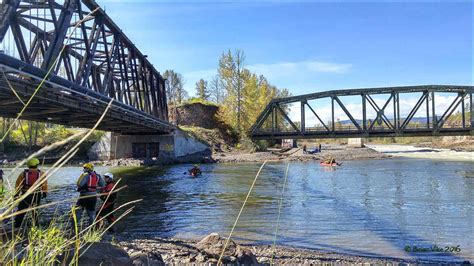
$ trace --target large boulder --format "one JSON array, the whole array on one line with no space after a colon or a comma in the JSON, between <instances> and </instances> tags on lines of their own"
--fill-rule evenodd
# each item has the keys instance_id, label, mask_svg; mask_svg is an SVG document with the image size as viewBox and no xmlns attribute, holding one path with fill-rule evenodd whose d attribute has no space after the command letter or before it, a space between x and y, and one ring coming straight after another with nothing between
<instances>
[{"instance_id":1,"label":"large boulder","mask_svg":"<svg viewBox=\"0 0 474 266\"><path fill-rule=\"evenodd\" d=\"M88 245L80 252L82 253L85 249L85 253L80 256L78 260L78 265L101 265L106 266L110 265L119 266L132 266L134 265L132 260L127 253L122 249L109 243L99 242L101 243L92 243L89 247ZM69 256L68 261L72 260L72 255Z\"/></svg>"},{"instance_id":2,"label":"large boulder","mask_svg":"<svg viewBox=\"0 0 474 266\"><path fill-rule=\"evenodd\" d=\"M164 265L164 262L160 254L150 253L149 254L142 252L133 252L130 257L133 261L133 265L138 266L147 266Z\"/></svg>"},{"instance_id":3,"label":"large boulder","mask_svg":"<svg viewBox=\"0 0 474 266\"><path fill-rule=\"evenodd\" d=\"M248 265L259 264L254 254L250 250L246 248L236 244L233 240L229 240L226 248L224 253L223 260L224 263L235 263ZM196 244L196 248L206 253L211 257L218 259L225 245L227 239L223 237L216 233L211 233Z\"/></svg>"}]
</instances>

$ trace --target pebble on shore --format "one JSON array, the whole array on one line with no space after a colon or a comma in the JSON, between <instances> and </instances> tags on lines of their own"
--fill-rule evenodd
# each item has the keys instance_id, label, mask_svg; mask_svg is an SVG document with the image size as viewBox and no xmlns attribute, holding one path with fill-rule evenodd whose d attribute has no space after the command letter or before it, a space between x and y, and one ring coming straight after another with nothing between
<instances>
[{"instance_id":1,"label":"pebble on shore","mask_svg":"<svg viewBox=\"0 0 474 266\"><path fill-rule=\"evenodd\" d=\"M125 250L133 260L135 265L146 265L141 263L147 258L150 263L149 265L176 264L217 264L223 246L226 239L215 232L198 241L169 238L149 237L137 235L121 235L116 237L117 244ZM277 246L274 254L273 263L278 264L319 264L323 263L352 264L375 264L379 265L408 264L438 264L444 262L432 261L411 260L395 258L387 258L356 256L326 251ZM268 264L272 261L273 247L270 245L257 245L239 244L230 240L224 256L223 262L227 263L251 265L256 264Z\"/></svg>"}]
</instances>

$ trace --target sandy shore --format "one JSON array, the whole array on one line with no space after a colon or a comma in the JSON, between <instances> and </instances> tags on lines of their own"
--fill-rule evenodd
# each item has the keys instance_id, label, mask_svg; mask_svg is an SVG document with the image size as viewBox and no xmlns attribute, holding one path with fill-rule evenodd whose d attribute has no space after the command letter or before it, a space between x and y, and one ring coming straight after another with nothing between
<instances>
[{"instance_id":1,"label":"sandy shore","mask_svg":"<svg viewBox=\"0 0 474 266\"><path fill-rule=\"evenodd\" d=\"M239 151L234 151L226 153L215 153L212 157L217 163L228 162L236 163L241 162L262 162L266 160L273 161L299 161L322 160L329 157L332 157L339 161L371 159L383 159L391 157L391 155L382 153L370 148L351 148L344 145L322 145L322 152L313 154L304 154L301 148L296 148L283 152L275 149L263 152L247 153Z\"/></svg>"},{"instance_id":2,"label":"sandy shore","mask_svg":"<svg viewBox=\"0 0 474 266\"><path fill-rule=\"evenodd\" d=\"M386 145L379 145L376 144L372 145L365 145L370 148L376 151L390 156L397 157L420 158L432 159L441 160L464 161L474 161L474 152L470 151L457 151L449 149L445 149L426 147L422 147L407 145L398 145L394 144Z\"/></svg>"}]
</instances>

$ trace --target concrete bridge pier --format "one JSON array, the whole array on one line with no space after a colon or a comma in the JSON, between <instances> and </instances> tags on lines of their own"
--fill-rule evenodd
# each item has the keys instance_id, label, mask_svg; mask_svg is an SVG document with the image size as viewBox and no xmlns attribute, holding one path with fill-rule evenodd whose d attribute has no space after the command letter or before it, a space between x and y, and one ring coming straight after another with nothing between
<instances>
[{"instance_id":1,"label":"concrete bridge pier","mask_svg":"<svg viewBox=\"0 0 474 266\"><path fill-rule=\"evenodd\" d=\"M348 147L359 148L363 148L364 146L364 139L362 138L349 138L348 141Z\"/></svg>"},{"instance_id":2,"label":"concrete bridge pier","mask_svg":"<svg viewBox=\"0 0 474 266\"><path fill-rule=\"evenodd\" d=\"M175 130L169 134L163 135L124 135L111 132L107 132L100 141L93 145L89 151L88 154L90 160L106 160L126 158L145 159L155 160L161 163L177 163L196 162L203 161L212 154L209 146L184 132L180 130Z\"/></svg>"}]
</instances>

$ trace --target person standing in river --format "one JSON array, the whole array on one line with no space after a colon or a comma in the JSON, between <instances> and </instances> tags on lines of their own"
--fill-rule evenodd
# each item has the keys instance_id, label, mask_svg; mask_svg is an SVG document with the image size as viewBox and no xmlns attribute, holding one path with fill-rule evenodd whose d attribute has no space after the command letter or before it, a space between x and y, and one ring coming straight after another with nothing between
<instances>
[{"instance_id":1,"label":"person standing in river","mask_svg":"<svg viewBox=\"0 0 474 266\"><path fill-rule=\"evenodd\" d=\"M18 177L16 181L16 189L15 198L25 194L28 190L38 182L42 182L40 186L35 190L31 192L19 203L18 208L18 212L19 212L32 207L39 206L41 199L46 197L48 189L47 180L40 180L43 178L42 173L38 168L40 161L36 158L31 158L27 163L28 169L25 169ZM15 220L14 224L16 228L21 226L25 216L29 212L25 212L19 214L15 216ZM33 225L38 225L38 211L36 210L31 211Z\"/></svg>"},{"instance_id":2,"label":"person standing in river","mask_svg":"<svg viewBox=\"0 0 474 266\"><path fill-rule=\"evenodd\" d=\"M101 194L100 198L103 202L103 203L97 215L99 220L104 216L110 226L115 222L114 209L115 203L117 196L117 192L113 191L116 184L114 180L114 177L112 173L105 173L104 177L106 184L103 188L100 189ZM111 226L109 232L115 232Z\"/></svg>"},{"instance_id":3,"label":"person standing in river","mask_svg":"<svg viewBox=\"0 0 474 266\"><path fill-rule=\"evenodd\" d=\"M105 186L105 182L103 178L93 170L94 166L90 163L83 164L83 172L80 176L77 182L77 189L80 194L80 196L76 204L76 217L78 222L82 221L81 220L83 211L86 210L89 220L89 225L93 224L95 219L97 198L97 192L100 188Z\"/></svg>"}]
</instances>

